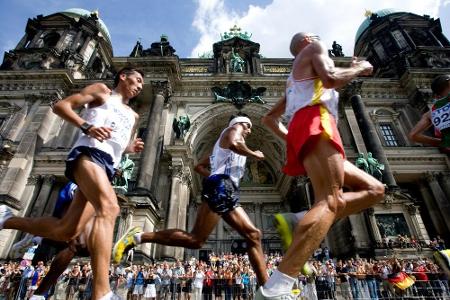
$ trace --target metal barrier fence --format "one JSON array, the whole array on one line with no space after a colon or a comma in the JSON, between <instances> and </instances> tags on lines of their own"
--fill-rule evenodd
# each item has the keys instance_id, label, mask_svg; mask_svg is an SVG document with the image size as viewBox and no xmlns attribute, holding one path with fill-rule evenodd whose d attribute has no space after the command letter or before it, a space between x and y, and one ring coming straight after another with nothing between
<instances>
[{"instance_id":1,"label":"metal barrier fence","mask_svg":"<svg viewBox=\"0 0 450 300\"><path fill-rule=\"evenodd\" d=\"M298 300L333 299L365 299L450 299L450 292L448 280L416 281L414 285L403 291L395 288L386 281L351 278L346 282L323 280L322 276L315 279L299 280L293 291ZM207 285L205 281L201 289L192 286L192 279L185 279L167 284L155 285L156 300L214 300L218 299L225 300L253 300L257 287L255 283L244 284L233 282L228 282L224 279L214 279ZM146 299L148 286L144 284L140 287L135 285L127 286L126 281L111 278L111 289L123 299ZM68 283L61 279L55 287L54 300L71 299L90 300L90 287L80 290L75 287L72 294L68 294ZM17 296L9 299L25 299ZM0 299L8 299L4 297L0 295Z\"/></svg>"}]
</instances>

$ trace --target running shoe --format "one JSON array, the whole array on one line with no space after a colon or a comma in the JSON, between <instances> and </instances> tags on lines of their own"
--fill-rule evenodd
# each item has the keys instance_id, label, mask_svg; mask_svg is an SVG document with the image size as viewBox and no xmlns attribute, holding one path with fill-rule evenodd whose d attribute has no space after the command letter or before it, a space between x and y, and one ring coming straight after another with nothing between
<instances>
[{"instance_id":1,"label":"running shoe","mask_svg":"<svg viewBox=\"0 0 450 300\"><path fill-rule=\"evenodd\" d=\"M293 233L297 224L297 216L293 213L278 213L274 215L274 223L275 227L278 232L282 242L283 251L287 251L292 242L293 238Z\"/></svg>"},{"instance_id":2,"label":"running shoe","mask_svg":"<svg viewBox=\"0 0 450 300\"><path fill-rule=\"evenodd\" d=\"M282 242L282 246L284 251L286 252L292 242L293 238L293 234L298 221L296 214L292 213L279 213L274 215L274 223L275 227L278 232ZM314 272L308 262L306 262L301 271L303 275L307 276L311 276Z\"/></svg>"},{"instance_id":3,"label":"running shoe","mask_svg":"<svg viewBox=\"0 0 450 300\"><path fill-rule=\"evenodd\" d=\"M34 246L34 236L28 233L23 237L23 238L12 246L10 254L10 258L17 259L23 256L28 249L33 246Z\"/></svg>"},{"instance_id":4,"label":"running shoe","mask_svg":"<svg viewBox=\"0 0 450 300\"><path fill-rule=\"evenodd\" d=\"M260 286L256 292L255 295L255 300L291 300L295 299L294 295L290 292L276 296L272 296L270 297L265 295L263 286Z\"/></svg>"},{"instance_id":5,"label":"running shoe","mask_svg":"<svg viewBox=\"0 0 450 300\"><path fill-rule=\"evenodd\" d=\"M14 215L11 209L6 205L0 205L0 230L3 229L4 222L10 218L14 216Z\"/></svg>"},{"instance_id":6,"label":"running shoe","mask_svg":"<svg viewBox=\"0 0 450 300\"><path fill-rule=\"evenodd\" d=\"M31 300L44 300L46 299L45 296L39 295L34 295L30 298L28 299Z\"/></svg>"},{"instance_id":7,"label":"running shoe","mask_svg":"<svg viewBox=\"0 0 450 300\"><path fill-rule=\"evenodd\" d=\"M121 261L124 253L130 249L135 247L137 243L136 242L134 236L136 234L142 232L141 228L137 226L130 229L118 240L114 246L112 255L113 263L118 265Z\"/></svg>"}]
</instances>

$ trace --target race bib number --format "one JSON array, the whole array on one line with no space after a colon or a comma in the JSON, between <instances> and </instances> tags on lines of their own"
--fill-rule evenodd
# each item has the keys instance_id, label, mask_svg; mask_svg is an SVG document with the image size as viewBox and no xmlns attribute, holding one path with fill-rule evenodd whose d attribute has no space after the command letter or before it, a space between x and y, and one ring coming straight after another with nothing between
<instances>
[{"instance_id":1,"label":"race bib number","mask_svg":"<svg viewBox=\"0 0 450 300\"><path fill-rule=\"evenodd\" d=\"M441 131L445 129L450 128L450 103L447 103L446 105L439 108L431 112L431 119L433 124L435 128Z\"/></svg>"},{"instance_id":2,"label":"race bib number","mask_svg":"<svg viewBox=\"0 0 450 300\"><path fill-rule=\"evenodd\" d=\"M114 109L113 113L106 118L105 126L112 128L112 131L110 141L118 144L122 146L127 145L129 141L134 123L134 117L133 119L128 115L123 113L123 111L116 109Z\"/></svg>"}]
</instances>

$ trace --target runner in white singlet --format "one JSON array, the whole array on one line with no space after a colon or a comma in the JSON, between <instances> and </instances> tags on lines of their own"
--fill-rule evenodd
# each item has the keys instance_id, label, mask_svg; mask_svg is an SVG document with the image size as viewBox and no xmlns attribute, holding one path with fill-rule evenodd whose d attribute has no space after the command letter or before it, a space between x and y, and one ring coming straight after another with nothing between
<instances>
[{"instance_id":1,"label":"runner in white singlet","mask_svg":"<svg viewBox=\"0 0 450 300\"><path fill-rule=\"evenodd\" d=\"M261 243L261 232L253 224L243 208L239 206L239 182L244 173L246 158L251 157L258 160L265 159L262 151L252 151L245 145L245 139L251 132L252 123L247 115L238 115L231 118L227 127L222 132L213 149L212 153L199 161L195 168L197 172L206 177L203 184L202 198L203 202L198 211L194 227L190 233L180 229L170 229L153 232L136 232L134 227L116 243L113 252L113 257L116 263L120 261L127 249L142 243L156 243L171 246L179 246L194 249L200 249L218 223L221 217L245 239L247 244L247 252L258 279L259 284L263 284L267 279L267 273ZM207 168L211 166L211 171Z\"/></svg>"},{"instance_id":2,"label":"runner in white singlet","mask_svg":"<svg viewBox=\"0 0 450 300\"><path fill-rule=\"evenodd\" d=\"M69 241L78 236L85 228L89 220L95 215L90 236L87 241L90 251L93 270L93 289L92 298L105 300L115 298L109 286L109 268L115 220L120 210L111 182L114 172L114 166L118 166L122 153L134 153L142 151L144 143L139 139L133 139L138 118L137 114L128 106L129 100L135 97L142 91L143 83L143 73L136 69L127 67L118 72L114 81L114 91L110 90L105 84L95 83L68 97L54 104L54 112L68 122L81 129L82 133L70 152L66 164L66 176L79 186L74 199L65 216L60 219L47 217L43 218L22 218L13 216L11 210L5 205L0 206L0 228L16 229L56 241ZM81 117L75 110L84 106L88 108Z\"/></svg>"}]
</instances>

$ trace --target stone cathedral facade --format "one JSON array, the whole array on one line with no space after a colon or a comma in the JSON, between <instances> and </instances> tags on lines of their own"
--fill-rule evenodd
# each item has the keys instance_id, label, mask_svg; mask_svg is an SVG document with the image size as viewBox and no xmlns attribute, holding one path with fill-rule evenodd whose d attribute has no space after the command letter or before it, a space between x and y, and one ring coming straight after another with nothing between
<instances>
[{"instance_id":1,"label":"stone cathedral facade","mask_svg":"<svg viewBox=\"0 0 450 300\"><path fill-rule=\"evenodd\" d=\"M250 148L263 151L267 159L260 162L249 160L241 189L241 203L257 227L263 231L263 247L266 252L280 251L281 244L270 219L273 213L283 211L298 211L309 207L314 201L311 187L307 177L291 178L280 172L285 160L285 144L260 123L261 118L284 93L286 79L291 69L292 59L262 57L259 52L260 45L235 26L212 46L212 53L199 58L180 58L166 35L146 49L139 41L128 57L114 57L109 31L97 13L79 9L70 9L65 11L29 19L23 36L15 48L5 53L0 72L0 203L9 205L18 215L31 217L51 215L59 189L67 182L64 176L65 158L80 130L62 120L52 112L51 104L94 82L101 81L112 87L113 72L125 66L134 66L145 71L144 92L130 104L141 115L138 134L146 143L143 154L130 156L135 166L127 191L119 194L121 214L116 223L115 240L131 226L142 226L145 232L177 227L188 230L192 228L200 198L202 178L194 172L194 165L210 151L231 114L241 111L249 114L255 125L247 142ZM383 10L368 15L356 33L355 54L368 59L375 67L374 77L359 78L340 90L339 126L348 159L354 163L359 153L371 153L384 166L383 181L388 187L384 201L370 209L336 222L323 244L336 256L365 255L386 255L385 251L379 247L384 235L394 239L398 234L406 234L426 243L438 235L450 241L450 157L438 148L414 144L406 136L432 102L430 82L437 75L450 73L450 42L443 34L439 20L404 12ZM222 220L203 248L195 250L146 244L138 247L136 259L184 258L192 255L205 259L209 252L239 252L245 249L245 242ZM3 229L0 233L0 258L7 258L11 245L21 237L21 233ZM348 66L351 60L335 47L329 52L337 66ZM187 116L190 123L179 132L173 121ZM404 249L401 255L415 254Z\"/></svg>"}]
</instances>

